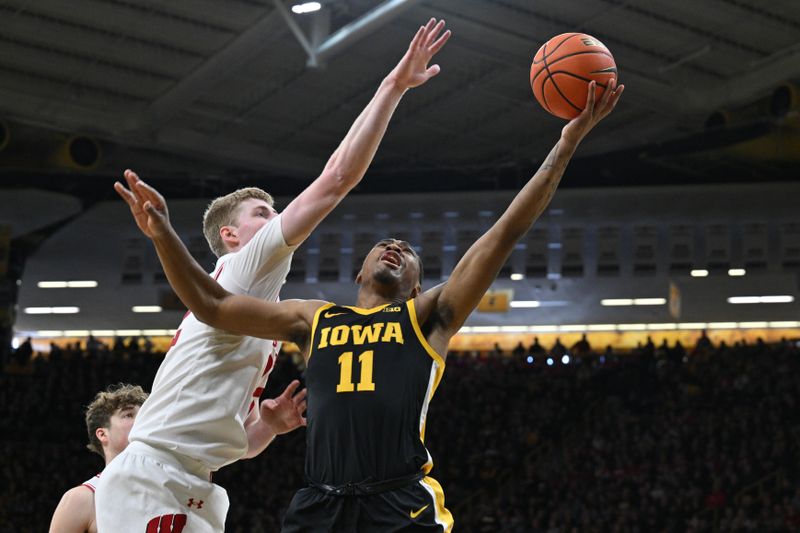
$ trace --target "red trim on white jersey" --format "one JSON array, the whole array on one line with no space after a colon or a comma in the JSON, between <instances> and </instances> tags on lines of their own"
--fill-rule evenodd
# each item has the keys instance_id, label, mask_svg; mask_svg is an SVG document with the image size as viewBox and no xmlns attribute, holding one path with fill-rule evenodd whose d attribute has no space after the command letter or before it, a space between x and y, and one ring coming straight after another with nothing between
<instances>
[{"instance_id":1,"label":"red trim on white jersey","mask_svg":"<svg viewBox=\"0 0 800 533\"><path fill-rule=\"evenodd\" d=\"M93 492L93 493L96 492L96 487L97 481L100 477L99 473L95 475L95 476L88 480L84 482L81 486L83 486L87 488Z\"/></svg>"}]
</instances>

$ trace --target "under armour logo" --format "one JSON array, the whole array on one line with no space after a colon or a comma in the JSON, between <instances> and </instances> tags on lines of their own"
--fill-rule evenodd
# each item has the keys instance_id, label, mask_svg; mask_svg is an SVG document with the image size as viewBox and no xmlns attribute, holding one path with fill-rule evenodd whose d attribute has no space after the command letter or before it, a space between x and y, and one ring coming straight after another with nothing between
<instances>
[{"instance_id":1,"label":"under armour logo","mask_svg":"<svg viewBox=\"0 0 800 533\"><path fill-rule=\"evenodd\" d=\"M193 498L189 498L187 505L187 506L191 508L191 507L196 506L197 509L201 509L203 506L204 501L202 500L195 501Z\"/></svg>"},{"instance_id":2,"label":"under armour logo","mask_svg":"<svg viewBox=\"0 0 800 533\"><path fill-rule=\"evenodd\" d=\"M187 515L183 514L169 514L152 518L147 525L146 533L181 533L185 526L187 521Z\"/></svg>"}]
</instances>

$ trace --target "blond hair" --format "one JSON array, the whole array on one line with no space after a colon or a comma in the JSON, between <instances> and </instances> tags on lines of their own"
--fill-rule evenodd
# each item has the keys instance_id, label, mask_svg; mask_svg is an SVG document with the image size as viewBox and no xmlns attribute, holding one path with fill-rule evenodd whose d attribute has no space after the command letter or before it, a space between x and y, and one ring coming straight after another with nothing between
<instances>
[{"instance_id":1,"label":"blond hair","mask_svg":"<svg viewBox=\"0 0 800 533\"><path fill-rule=\"evenodd\" d=\"M148 396L141 386L120 383L109 386L106 390L98 393L86 409L85 418L89 441L87 448L105 458L102 446L96 434L97 428L109 428L111 417L119 410L142 405Z\"/></svg>"},{"instance_id":2,"label":"blond hair","mask_svg":"<svg viewBox=\"0 0 800 533\"><path fill-rule=\"evenodd\" d=\"M220 229L225 226L236 224L242 202L251 198L265 201L269 206L273 206L274 201L271 195L257 187L247 187L235 191L227 195L219 197L212 201L207 208L203 217L203 233L213 253L218 257L225 255L228 251L220 234Z\"/></svg>"}]
</instances>

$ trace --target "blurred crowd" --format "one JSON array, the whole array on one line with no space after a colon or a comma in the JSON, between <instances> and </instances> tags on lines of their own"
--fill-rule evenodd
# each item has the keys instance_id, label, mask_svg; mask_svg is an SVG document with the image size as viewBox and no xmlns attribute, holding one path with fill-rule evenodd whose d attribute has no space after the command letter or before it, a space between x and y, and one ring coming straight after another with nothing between
<instances>
[{"instance_id":1,"label":"blurred crowd","mask_svg":"<svg viewBox=\"0 0 800 533\"><path fill-rule=\"evenodd\" d=\"M455 516L455 532L617 532L800 531L800 488L797 465L800 434L800 350L795 343L714 345L704 336L692 349L648 342L630 353L592 349L586 337L576 345L497 347L491 352L450 353L445 374L430 408L425 439L435 464L432 474L445 488L446 503ZM46 531L52 511L65 490L83 482L102 468L99 458L87 450L82 410L96 392L116 382L136 383L148 390L162 357L144 340L120 341L108 347L93 339L85 343L52 350L48 357L38 356L23 344L0 374L0 452L5 459L0 467L0 532ZM281 519L294 491L303 486L304 433L302 429L278 438L262 456L223 468L213 479L228 491L231 503L226 532L279 532ZM280 359L263 396L274 396L303 373L288 356Z\"/></svg>"}]
</instances>

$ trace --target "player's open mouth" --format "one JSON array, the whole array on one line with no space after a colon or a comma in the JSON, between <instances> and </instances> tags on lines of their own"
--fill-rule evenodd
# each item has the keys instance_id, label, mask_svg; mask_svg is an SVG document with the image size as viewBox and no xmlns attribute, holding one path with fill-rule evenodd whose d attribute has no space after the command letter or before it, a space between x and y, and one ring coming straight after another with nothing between
<instances>
[{"instance_id":1,"label":"player's open mouth","mask_svg":"<svg viewBox=\"0 0 800 533\"><path fill-rule=\"evenodd\" d=\"M400 255L393 251L387 250L381 255L380 260L390 265L394 268L399 268L401 265L401 259Z\"/></svg>"}]
</instances>

